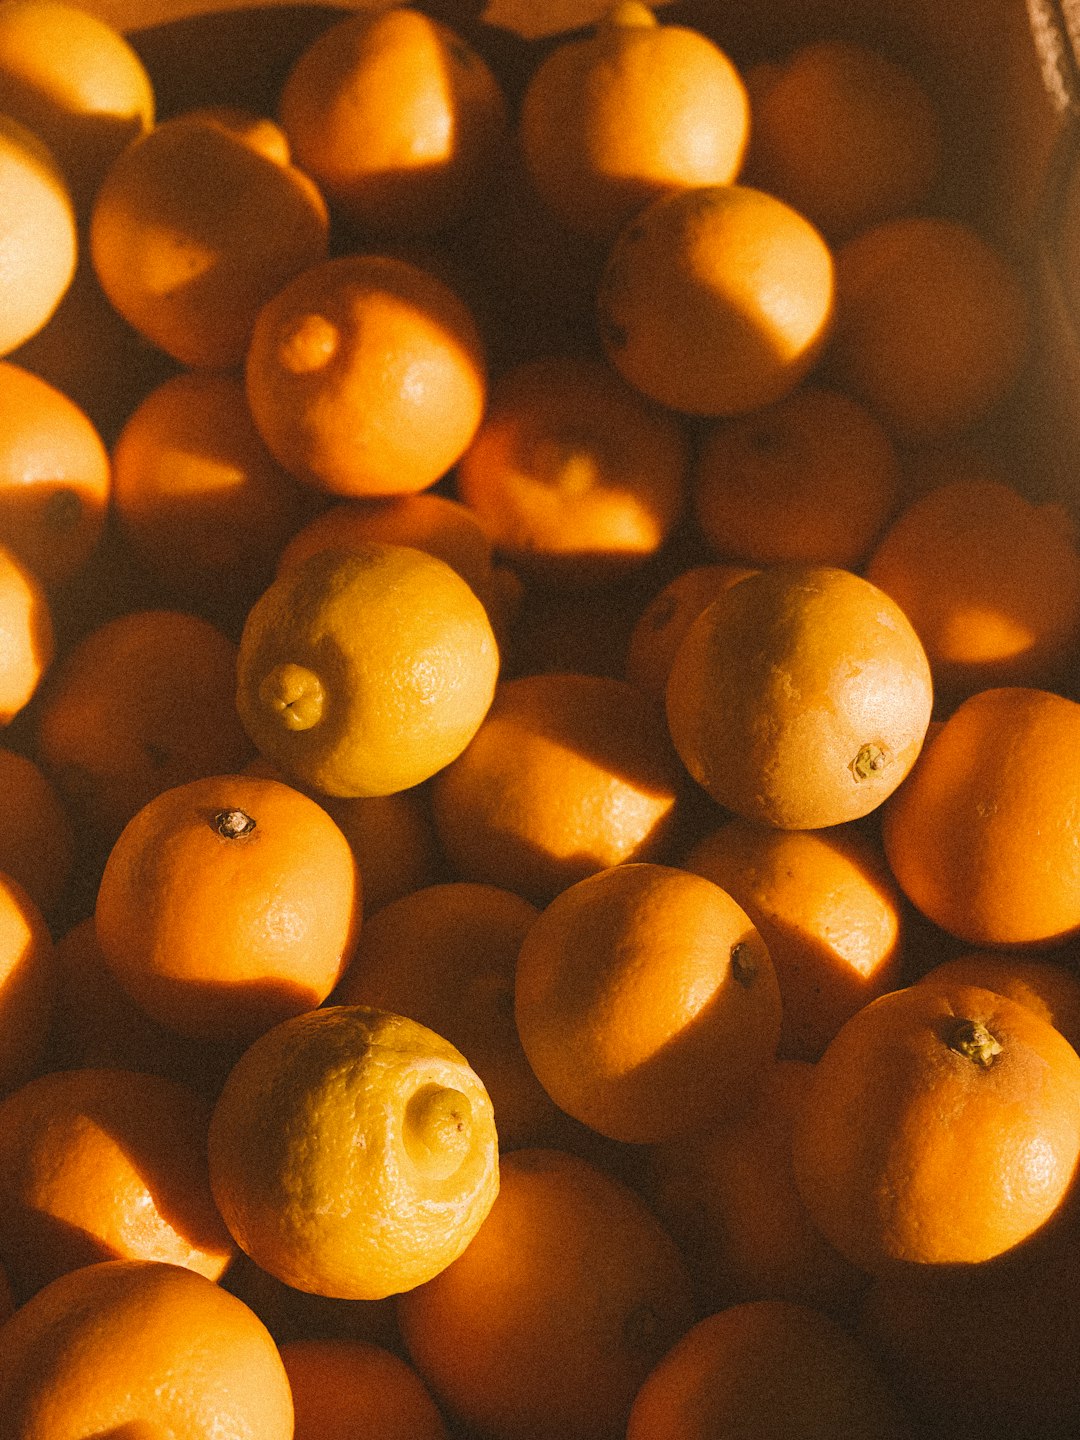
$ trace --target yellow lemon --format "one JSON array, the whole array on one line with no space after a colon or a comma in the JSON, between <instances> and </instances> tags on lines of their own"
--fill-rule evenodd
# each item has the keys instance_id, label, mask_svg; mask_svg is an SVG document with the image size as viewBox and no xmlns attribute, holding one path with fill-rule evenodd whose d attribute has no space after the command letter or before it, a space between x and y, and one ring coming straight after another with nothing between
<instances>
[{"instance_id":1,"label":"yellow lemon","mask_svg":"<svg viewBox=\"0 0 1080 1440\"><path fill-rule=\"evenodd\" d=\"M211 1184L219 1208L236 1242L264 1270L301 1291L346 1299L377 1299L406 1291L434 1277L461 1254L489 1212L498 1191L498 1145L492 1106L485 1088L460 1052L441 1036L411 1019L360 1004L321 1007L283 1022L258 1038L233 1068L214 1108L209 1137Z\"/></svg>"},{"instance_id":2,"label":"yellow lemon","mask_svg":"<svg viewBox=\"0 0 1080 1440\"><path fill-rule=\"evenodd\" d=\"M499 666L498 646L483 604L462 577L441 559L408 546L372 544L348 550L322 550L281 574L250 610L239 646L237 703L242 722L258 748L291 776L328 796L351 797L391 794L422 782L456 758L471 740L491 705Z\"/></svg>"}]
</instances>

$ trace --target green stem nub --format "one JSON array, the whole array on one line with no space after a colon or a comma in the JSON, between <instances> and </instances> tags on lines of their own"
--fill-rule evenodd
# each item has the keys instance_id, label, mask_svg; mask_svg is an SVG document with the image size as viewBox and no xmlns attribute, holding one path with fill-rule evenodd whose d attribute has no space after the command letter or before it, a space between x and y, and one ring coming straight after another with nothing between
<instances>
[{"instance_id":1,"label":"green stem nub","mask_svg":"<svg viewBox=\"0 0 1080 1440\"><path fill-rule=\"evenodd\" d=\"M1002 1045L982 1022L966 1018L957 1017L947 1038L947 1043L950 1049L984 1068L989 1068L1003 1049Z\"/></svg>"}]
</instances>

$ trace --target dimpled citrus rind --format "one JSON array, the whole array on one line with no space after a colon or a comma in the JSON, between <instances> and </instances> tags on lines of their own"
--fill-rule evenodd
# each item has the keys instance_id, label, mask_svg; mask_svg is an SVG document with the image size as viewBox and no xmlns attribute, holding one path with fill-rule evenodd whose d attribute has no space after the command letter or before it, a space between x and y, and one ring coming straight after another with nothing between
<instances>
[{"instance_id":1,"label":"dimpled citrus rind","mask_svg":"<svg viewBox=\"0 0 1080 1440\"><path fill-rule=\"evenodd\" d=\"M218 1206L235 1241L260 1267L298 1290L343 1299L378 1299L413 1288L434 1276L461 1253L485 1217L498 1191L497 1136L491 1102L481 1082L456 1047L412 1020L367 1006L327 1006L283 1023L263 1035L243 1055L224 1085L212 1118L209 1141L211 1183Z\"/></svg>"}]
</instances>

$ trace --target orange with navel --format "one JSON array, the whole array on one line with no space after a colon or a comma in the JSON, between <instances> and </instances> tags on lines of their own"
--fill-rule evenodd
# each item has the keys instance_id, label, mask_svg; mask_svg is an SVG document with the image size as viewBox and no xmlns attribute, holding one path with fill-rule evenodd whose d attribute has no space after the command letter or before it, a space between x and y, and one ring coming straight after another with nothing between
<instances>
[{"instance_id":1,"label":"orange with navel","mask_svg":"<svg viewBox=\"0 0 1080 1440\"><path fill-rule=\"evenodd\" d=\"M787 565L767 568L731 587L696 618L683 639L669 673L666 696L668 722L674 744L691 775L720 804L749 820L786 829L816 829L860 818L873 810L900 785L918 756L931 715L932 690L929 666L918 636L898 605L861 576L840 567Z\"/></svg>"},{"instance_id":2,"label":"orange with navel","mask_svg":"<svg viewBox=\"0 0 1080 1440\"><path fill-rule=\"evenodd\" d=\"M1056 1029L1027 1006L975 986L944 984L910 986L873 1000L842 1027L816 1065L813 1081L795 1128L793 1146L795 1181L813 1222L842 1254L870 1273L982 1264L1015 1249L1047 1226L1071 1195L1080 1156L1080 1056Z\"/></svg>"},{"instance_id":3,"label":"orange with navel","mask_svg":"<svg viewBox=\"0 0 1080 1440\"><path fill-rule=\"evenodd\" d=\"M612 1139L645 1144L692 1131L747 1108L776 1051L781 1021L780 991L766 945L743 909L718 884L674 867L639 862L610 867L565 889L546 906L524 937L517 960L514 1011L521 1044L535 1073L555 1102L578 1120Z\"/></svg>"},{"instance_id":4,"label":"orange with navel","mask_svg":"<svg viewBox=\"0 0 1080 1440\"><path fill-rule=\"evenodd\" d=\"M131 818L110 851L101 877L94 914L96 935L109 968L142 1009L161 1024L193 1037L246 1043L281 1020L319 1005L331 992L351 955L362 916L362 881L347 840L321 806L287 784L254 776L220 775L164 790Z\"/></svg>"}]
</instances>

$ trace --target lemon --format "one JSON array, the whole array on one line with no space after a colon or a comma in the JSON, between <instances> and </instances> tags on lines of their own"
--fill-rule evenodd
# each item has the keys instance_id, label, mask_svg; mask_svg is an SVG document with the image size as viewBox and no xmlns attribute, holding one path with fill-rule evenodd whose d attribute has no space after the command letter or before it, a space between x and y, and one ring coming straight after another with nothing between
<instances>
[{"instance_id":1,"label":"lemon","mask_svg":"<svg viewBox=\"0 0 1080 1440\"><path fill-rule=\"evenodd\" d=\"M436 556L405 546L373 544L350 550L324 550L282 573L254 605L245 623L239 647L237 705L242 722L259 750L294 778L324 794L339 797L387 795L421 783L456 758L472 738L491 705L499 666L498 645L482 602L458 573Z\"/></svg>"},{"instance_id":2,"label":"lemon","mask_svg":"<svg viewBox=\"0 0 1080 1440\"><path fill-rule=\"evenodd\" d=\"M481 1081L458 1050L439 1035L411 1019L362 1005L337 1005L313 1010L280 1023L253 1042L231 1072L216 1103L209 1134L210 1175L215 1199L235 1242L263 1269L296 1289L340 1299L378 1299L408 1290L438 1274L463 1251L489 1211L498 1191L498 1143L491 1101Z\"/></svg>"}]
</instances>

